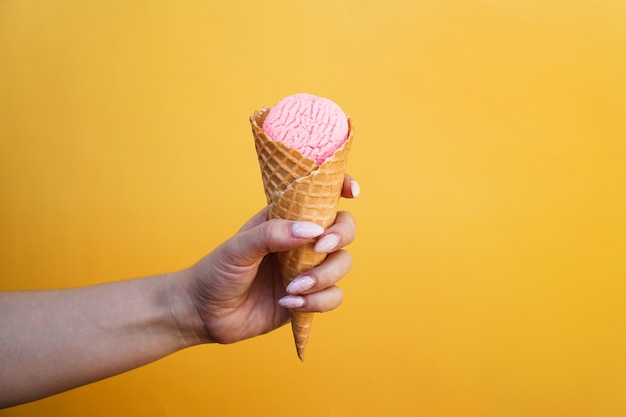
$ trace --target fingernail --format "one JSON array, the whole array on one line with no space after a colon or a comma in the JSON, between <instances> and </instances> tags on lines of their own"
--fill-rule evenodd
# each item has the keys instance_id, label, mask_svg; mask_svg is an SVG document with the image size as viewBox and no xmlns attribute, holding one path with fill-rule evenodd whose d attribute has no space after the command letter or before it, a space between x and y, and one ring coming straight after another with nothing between
<instances>
[{"instance_id":1,"label":"fingernail","mask_svg":"<svg viewBox=\"0 0 626 417\"><path fill-rule=\"evenodd\" d=\"M351 192L353 197L355 198L359 196L360 192L360 187L358 183L354 180L351 180Z\"/></svg>"},{"instance_id":2,"label":"fingernail","mask_svg":"<svg viewBox=\"0 0 626 417\"><path fill-rule=\"evenodd\" d=\"M291 232L293 237L300 238L312 238L320 235L325 231L322 227L314 223L310 222L297 222L292 225Z\"/></svg>"},{"instance_id":3,"label":"fingernail","mask_svg":"<svg viewBox=\"0 0 626 417\"><path fill-rule=\"evenodd\" d=\"M285 308L293 309L302 307L304 305L305 301L303 297L291 295L287 295L289 296L282 297L278 302L279 305Z\"/></svg>"},{"instance_id":4,"label":"fingernail","mask_svg":"<svg viewBox=\"0 0 626 417\"><path fill-rule=\"evenodd\" d=\"M294 294L301 293L310 289L314 286L316 282L314 278L310 276L303 276L294 279L290 282L286 288L287 293Z\"/></svg>"},{"instance_id":5,"label":"fingernail","mask_svg":"<svg viewBox=\"0 0 626 417\"><path fill-rule=\"evenodd\" d=\"M315 252L322 253L326 253L330 252L335 249L339 245L340 241L340 236L334 233L331 233L319 239L314 248Z\"/></svg>"}]
</instances>

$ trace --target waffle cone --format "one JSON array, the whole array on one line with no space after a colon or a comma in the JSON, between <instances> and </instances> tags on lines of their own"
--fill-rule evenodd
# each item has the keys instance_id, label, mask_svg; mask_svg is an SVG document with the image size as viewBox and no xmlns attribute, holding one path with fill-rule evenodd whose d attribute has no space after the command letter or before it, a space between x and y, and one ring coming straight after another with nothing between
<instances>
[{"instance_id":1,"label":"waffle cone","mask_svg":"<svg viewBox=\"0 0 626 417\"><path fill-rule=\"evenodd\" d=\"M321 164L284 145L283 143L271 140L262 130L263 122L269 109L254 112L250 119L266 197L271 218L313 222L326 229L335 222L349 153L353 135L353 126L348 118L349 127L348 138L342 147L331 157ZM278 258L285 286L299 275L319 265L328 255L314 252L314 242L310 242L305 245L295 249L279 253ZM292 329L298 356L303 361L309 337L314 313L290 310Z\"/></svg>"}]
</instances>

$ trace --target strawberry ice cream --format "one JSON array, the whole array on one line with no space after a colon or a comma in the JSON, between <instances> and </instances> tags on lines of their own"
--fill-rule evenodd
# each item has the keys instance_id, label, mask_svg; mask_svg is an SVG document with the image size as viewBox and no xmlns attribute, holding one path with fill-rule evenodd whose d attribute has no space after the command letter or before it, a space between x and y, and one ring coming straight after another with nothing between
<instances>
[{"instance_id":1,"label":"strawberry ice cream","mask_svg":"<svg viewBox=\"0 0 626 417\"><path fill-rule=\"evenodd\" d=\"M284 143L287 147L297 150L304 156L312 159L321 164L338 150L347 139L348 131L348 119L339 106L329 99L302 93L286 97L277 104L271 108L262 125L262 129L272 140Z\"/></svg>"}]
</instances>

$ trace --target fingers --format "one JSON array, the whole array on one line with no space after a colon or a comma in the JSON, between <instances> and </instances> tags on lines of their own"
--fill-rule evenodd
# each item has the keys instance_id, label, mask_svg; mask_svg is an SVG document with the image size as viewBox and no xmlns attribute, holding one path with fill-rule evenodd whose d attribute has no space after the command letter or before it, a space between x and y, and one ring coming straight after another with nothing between
<instances>
[{"instance_id":1,"label":"fingers","mask_svg":"<svg viewBox=\"0 0 626 417\"><path fill-rule=\"evenodd\" d=\"M343 292L338 286L333 286L318 292L303 296L292 295L288 295L280 299L279 303L282 307L304 312L328 312L338 307L343 300Z\"/></svg>"},{"instance_id":2,"label":"fingers","mask_svg":"<svg viewBox=\"0 0 626 417\"><path fill-rule=\"evenodd\" d=\"M349 244L354 240L356 233L356 224L353 216L348 212L338 212L335 223L325 231L322 227L314 223L283 220L279 219L267 220L268 213L267 209L263 209L249 220L229 242L232 249L232 254L254 263L260 258L270 253L285 251L303 245L311 239L319 237L314 249L319 253L331 253Z\"/></svg>"},{"instance_id":3,"label":"fingers","mask_svg":"<svg viewBox=\"0 0 626 417\"><path fill-rule=\"evenodd\" d=\"M329 253L346 246L354 240L356 235L356 223L354 218L350 212L340 211L337 215L335 223L326 230L319 238L315 245L314 250L319 253Z\"/></svg>"},{"instance_id":4,"label":"fingers","mask_svg":"<svg viewBox=\"0 0 626 417\"><path fill-rule=\"evenodd\" d=\"M357 198L360 193L360 187L358 183L349 174L345 174L342 189L342 197L347 198Z\"/></svg>"},{"instance_id":5,"label":"fingers","mask_svg":"<svg viewBox=\"0 0 626 417\"><path fill-rule=\"evenodd\" d=\"M228 241L228 248L231 256L235 257L245 264L255 263L267 254L284 251L295 248L304 244L312 239L321 235L325 231L322 227L314 223L308 222L300 222L277 219L262 221L263 211L254 217L243 227L241 231ZM254 224L260 221L260 224Z\"/></svg>"},{"instance_id":6,"label":"fingers","mask_svg":"<svg viewBox=\"0 0 626 417\"><path fill-rule=\"evenodd\" d=\"M286 290L288 295L279 300L280 305L287 308L297 309L299 311L324 312L329 311L339 306L343 299L343 293L335 284L348 273L352 265L352 259L350 254L345 251L340 251L330 254L322 264L315 268L296 278L287 286Z\"/></svg>"},{"instance_id":7,"label":"fingers","mask_svg":"<svg viewBox=\"0 0 626 417\"><path fill-rule=\"evenodd\" d=\"M354 240L356 233L356 224L352 215L347 212L338 212L335 223L325 231L315 224L307 222L297 222L275 219L269 221L269 209L265 207L244 224L234 238L235 250L247 258L258 258L270 253L282 251L294 248L303 244L310 239L319 237L314 250L319 253L330 253L347 245ZM344 178L342 194L346 198L354 198L359 194L360 190L357 182L346 173Z\"/></svg>"},{"instance_id":8,"label":"fingers","mask_svg":"<svg viewBox=\"0 0 626 417\"><path fill-rule=\"evenodd\" d=\"M349 252L345 251L339 251L329 255L325 261L315 268L297 277L287 286L286 290L288 294L296 295L309 294L322 290L336 284L342 278L348 273L352 265L352 258Z\"/></svg>"}]
</instances>

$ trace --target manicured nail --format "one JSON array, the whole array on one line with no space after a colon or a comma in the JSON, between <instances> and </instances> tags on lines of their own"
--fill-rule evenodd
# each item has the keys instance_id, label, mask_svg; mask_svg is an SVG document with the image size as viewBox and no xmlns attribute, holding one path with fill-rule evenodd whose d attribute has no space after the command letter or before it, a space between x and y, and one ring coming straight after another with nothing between
<instances>
[{"instance_id":1,"label":"manicured nail","mask_svg":"<svg viewBox=\"0 0 626 417\"><path fill-rule=\"evenodd\" d=\"M354 180L351 180L351 192L353 197L355 198L359 196L360 192L360 187L358 183Z\"/></svg>"},{"instance_id":2,"label":"manicured nail","mask_svg":"<svg viewBox=\"0 0 626 417\"><path fill-rule=\"evenodd\" d=\"M291 295L287 295L289 296L282 297L278 302L280 306L291 309L298 308L302 307L304 305L305 301L303 297Z\"/></svg>"},{"instance_id":3,"label":"manicured nail","mask_svg":"<svg viewBox=\"0 0 626 417\"><path fill-rule=\"evenodd\" d=\"M325 231L321 226L311 222L297 222L292 225L291 232L293 237L299 238L303 238L307 239L319 236Z\"/></svg>"},{"instance_id":4,"label":"manicured nail","mask_svg":"<svg viewBox=\"0 0 626 417\"><path fill-rule=\"evenodd\" d=\"M340 241L340 236L334 233L329 234L319 239L314 248L315 252L320 253L326 253L330 252L335 249L339 245Z\"/></svg>"},{"instance_id":5,"label":"manicured nail","mask_svg":"<svg viewBox=\"0 0 626 417\"><path fill-rule=\"evenodd\" d=\"M296 278L290 282L286 288L287 293L292 294L296 294L301 293L310 289L315 285L316 281L313 277L309 276L302 276Z\"/></svg>"}]
</instances>

